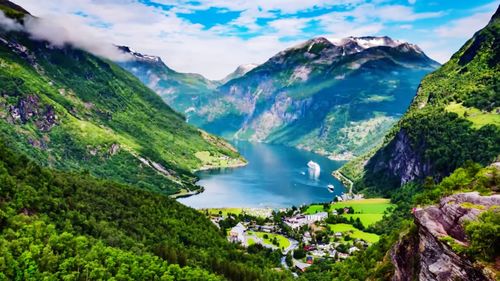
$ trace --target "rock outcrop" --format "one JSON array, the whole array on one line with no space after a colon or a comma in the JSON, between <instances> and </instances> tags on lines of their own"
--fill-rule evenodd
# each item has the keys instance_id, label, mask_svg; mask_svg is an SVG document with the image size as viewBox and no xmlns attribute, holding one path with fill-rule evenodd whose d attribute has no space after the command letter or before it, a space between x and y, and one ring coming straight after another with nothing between
<instances>
[{"instance_id":1,"label":"rock outcrop","mask_svg":"<svg viewBox=\"0 0 500 281\"><path fill-rule=\"evenodd\" d=\"M431 164L427 161L423 161L421 154L418 150L424 150L424 147L416 148L412 146L410 139L405 130L400 130L389 144L388 146L380 150L371 158L369 163L367 164L373 166L373 172L376 173L382 172L391 176L398 180L401 185L417 179L422 179L431 174Z\"/></svg>"},{"instance_id":2,"label":"rock outcrop","mask_svg":"<svg viewBox=\"0 0 500 281\"><path fill-rule=\"evenodd\" d=\"M435 280L439 281L454 280L495 280L491 276L465 257L455 253L445 240L450 240L457 244L467 246L468 242L463 227L464 222L468 220L475 220L483 212L494 206L500 206L500 195L482 196L475 192L457 194L441 199L439 205L416 209L414 214L417 230L403 237L394 247L391 254L392 261L395 266L393 281L414 280Z\"/></svg>"}]
</instances>

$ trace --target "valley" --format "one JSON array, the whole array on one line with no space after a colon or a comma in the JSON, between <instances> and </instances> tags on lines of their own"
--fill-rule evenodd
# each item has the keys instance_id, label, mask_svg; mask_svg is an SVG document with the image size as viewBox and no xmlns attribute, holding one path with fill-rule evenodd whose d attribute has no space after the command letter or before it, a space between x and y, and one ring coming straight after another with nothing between
<instances>
[{"instance_id":1,"label":"valley","mask_svg":"<svg viewBox=\"0 0 500 281\"><path fill-rule=\"evenodd\" d=\"M290 2L174 1L62 1L0 0L0 280L69 280L348 281L449 281L492 281L500 279L500 9L497 2L429 3L422 1L391 1ZM190 71L196 69L214 80ZM235 60L248 64L233 66ZM427 55L439 57L440 64Z\"/></svg>"},{"instance_id":2,"label":"valley","mask_svg":"<svg viewBox=\"0 0 500 281\"><path fill-rule=\"evenodd\" d=\"M157 57L144 55L125 48L126 53L133 54L134 60L120 64L156 92L173 108L186 115L188 122L227 139L251 141L278 144L295 147L321 154L336 160L346 161L367 152L381 142L384 135L397 121L407 108L422 77L440 65L428 57L418 46L386 37L349 37L333 43L325 38L319 37L289 48L277 54L261 65L241 66L223 81L210 81L194 74L178 73L171 69Z\"/></svg>"}]
</instances>

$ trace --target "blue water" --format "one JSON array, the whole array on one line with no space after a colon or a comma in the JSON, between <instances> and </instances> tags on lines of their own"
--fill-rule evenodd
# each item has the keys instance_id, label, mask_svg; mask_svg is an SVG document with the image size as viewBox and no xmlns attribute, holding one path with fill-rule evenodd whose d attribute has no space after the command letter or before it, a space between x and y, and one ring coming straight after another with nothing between
<instances>
[{"instance_id":1,"label":"blue water","mask_svg":"<svg viewBox=\"0 0 500 281\"><path fill-rule=\"evenodd\" d=\"M205 171L199 173L200 181L197 183L206 189L203 193L189 197L177 199L184 204L196 208L233 207L267 207L276 208L296 206L313 203L331 201L334 195L338 195L345 191L343 185L331 176L332 171L340 167L343 162L333 161L320 155L297 149L283 146L239 141L232 143L249 162L246 167ZM319 175L313 175L308 168L306 163L311 160L319 164L321 168ZM327 188L327 184L332 184L336 187L332 194Z\"/></svg>"}]
</instances>

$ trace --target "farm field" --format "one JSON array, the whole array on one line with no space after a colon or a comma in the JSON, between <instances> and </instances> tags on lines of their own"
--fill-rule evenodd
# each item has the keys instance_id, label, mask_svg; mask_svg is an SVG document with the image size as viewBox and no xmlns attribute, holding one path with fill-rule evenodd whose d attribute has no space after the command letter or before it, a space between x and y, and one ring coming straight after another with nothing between
<instances>
[{"instance_id":1,"label":"farm field","mask_svg":"<svg viewBox=\"0 0 500 281\"><path fill-rule=\"evenodd\" d=\"M349 236L356 239L362 239L370 243L374 243L378 241L380 237L376 234L364 232L359 230L353 226L349 224L339 223L341 224L331 224L329 225L330 229L334 232L339 232L343 233L350 232Z\"/></svg>"},{"instance_id":2,"label":"farm field","mask_svg":"<svg viewBox=\"0 0 500 281\"><path fill-rule=\"evenodd\" d=\"M367 227L379 221L383 218L384 212L394 206L391 204L389 199L381 198L371 198L367 199L353 200L331 204L329 210L330 212L336 209L350 207L354 208L354 214L341 214L344 216L348 218L348 219L352 217L354 219L359 218L364 226ZM321 204L316 204L309 206L305 213L306 214L313 214L324 211L324 206Z\"/></svg>"},{"instance_id":3,"label":"farm field","mask_svg":"<svg viewBox=\"0 0 500 281\"><path fill-rule=\"evenodd\" d=\"M272 242L273 239L276 238L278 242L279 246L277 246L281 249L285 249L289 247L290 246L290 242L287 238L282 235L270 233L250 231L246 234L250 235L254 235L260 238L266 244L270 245L274 245ZM268 238L264 238L264 237L267 233Z\"/></svg>"}]
</instances>

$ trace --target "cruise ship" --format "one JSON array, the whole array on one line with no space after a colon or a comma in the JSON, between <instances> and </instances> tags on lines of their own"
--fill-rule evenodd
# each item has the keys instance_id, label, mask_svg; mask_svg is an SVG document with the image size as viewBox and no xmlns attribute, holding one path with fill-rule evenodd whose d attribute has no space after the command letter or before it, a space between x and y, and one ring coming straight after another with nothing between
<instances>
[{"instance_id":1,"label":"cruise ship","mask_svg":"<svg viewBox=\"0 0 500 281\"><path fill-rule=\"evenodd\" d=\"M320 171L320 165L317 163L313 161L309 161L307 164L307 166L311 169L315 171Z\"/></svg>"}]
</instances>

